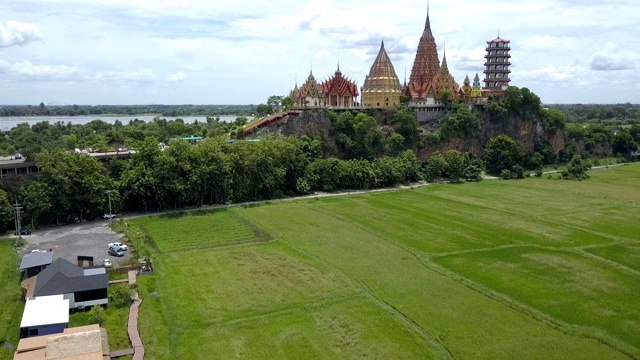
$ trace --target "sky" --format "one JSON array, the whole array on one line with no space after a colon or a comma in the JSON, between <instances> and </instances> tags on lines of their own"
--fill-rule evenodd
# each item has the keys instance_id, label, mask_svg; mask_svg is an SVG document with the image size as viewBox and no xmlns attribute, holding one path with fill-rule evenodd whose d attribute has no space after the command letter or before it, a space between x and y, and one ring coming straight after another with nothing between
<instances>
[{"instance_id":1,"label":"sky","mask_svg":"<svg viewBox=\"0 0 640 360\"><path fill-rule=\"evenodd\" d=\"M445 50L450 71L458 83L478 72L482 78L486 42L499 36L511 41L511 85L528 88L542 98L542 103L640 103L640 6L637 0L544 0L532 1L486 0L379 1L375 0L244 1L182 0L0 0L0 104L122 104L264 104L270 95L287 95L296 83L303 84L311 70L318 81L330 78L338 68L361 87L383 40L401 82L408 78L429 8L431 26L441 60Z\"/></svg>"}]
</instances>

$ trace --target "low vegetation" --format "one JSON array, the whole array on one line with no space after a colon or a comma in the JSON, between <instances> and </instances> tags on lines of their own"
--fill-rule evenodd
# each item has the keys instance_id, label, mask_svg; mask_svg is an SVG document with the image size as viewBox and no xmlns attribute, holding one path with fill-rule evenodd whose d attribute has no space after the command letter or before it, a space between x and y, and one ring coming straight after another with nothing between
<instances>
[{"instance_id":1,"label":"low vegetation","mask_svg":"<svg viewBox=\"0 0 640 360\"><path fill-rule=\"evenodd\" d=\"M0 239L0 358L5 359L11 359L18 343L20 323L24 309L24 302L21 300L20 273L18 269L19 262L13 244L13 239Z\"/></svg>"},{"instance_id":2,"label":"low vegetation","mask_svg":"<svg viewBox=\"0 0 640 360\"><path fill-rule=\"evenodd\" d=\"M141 308L140 329L149 356L155 359L218 357L287 358L313 357L318 358L560 358L620 359L640 357L640 310L636 301L639 295L637 223L634 217L640 210L640 194L637 190L640 166L626 166L592 171L589 182L569 182L530 178L520 181L485 181L461 186L437 185L402 191L302 200L173 217L121 221L118 225L153 255L155 275L139 277L139 290L144 301ZM270 241L260 243L258 233L269 235ZM219 229L209 227L225 218ZM202 246L188 240L194 235Z\"/></svg>"}]
</instances>

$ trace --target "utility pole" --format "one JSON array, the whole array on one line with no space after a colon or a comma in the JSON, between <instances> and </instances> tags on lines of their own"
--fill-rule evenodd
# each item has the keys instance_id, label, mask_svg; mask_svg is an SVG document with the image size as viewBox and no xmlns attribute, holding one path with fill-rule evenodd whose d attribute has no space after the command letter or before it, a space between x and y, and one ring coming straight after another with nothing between
<instances>
[{"instance_id":1,"label":"utility pole","mask_svg":"<svg viewBox=\"0 0 640 360\"><path fill-rule=\"evenodd\" d=\"M112 215L111 198L111 194L112 190L107 190L105 191L108 195L109 207L109 219L112 219Z\"/></svg>"},{"instance_id":2,"label":"utility pole","mask_svg":"<svg viewBox=\"0 0 640 360\"><path fill-rule=\"evenodd\" d=\"M21 229L21 210L23 207L17 201L15 202L14 207L16 211L16 219L15 217L17 239L16 244L16 246L21 246L22 244Z\"/></svg>"}]
</instances>

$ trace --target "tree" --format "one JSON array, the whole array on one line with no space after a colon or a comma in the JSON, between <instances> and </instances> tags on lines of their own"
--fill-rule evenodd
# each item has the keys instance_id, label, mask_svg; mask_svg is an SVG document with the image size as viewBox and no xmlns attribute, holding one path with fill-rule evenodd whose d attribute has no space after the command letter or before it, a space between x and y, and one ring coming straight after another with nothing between
<instances>
[{"instance_id":1,"label":"tree","mask_svg":"<svg viewBox=\"0 0 640 360\"><path fill-rule=\"evenodd\" d=\"M273 110L272 106L265 104L259 104L256 109L257 114L262 117L273 113Z\"/></svg>"},{"instance_id":2,"label":"tree","mask_svg":"<svg viewBox=\"0 0 640 360\"><path fill-rule=\"evenodd\" d=\"M279 112L282 106L282 102L284 98L283 96L279 96L273 95L268 98L267 103L275 112Z\"/></svg>"},{"instance_id":3,"label":"tree","mask_svg":"<svg viewBox=\"0 0 640 360\"><path fill-rule=\"evenodd\" d=\"M467 155L467 160L465 164L464 175L465 181L482 181L482 173L484 169L484 164L481 159L475 158L471 159Z\"/></svg>"},{"instance_id":4,"label":"tree","mask_svg":"<svg viewBox=\"0 0 640 360\"><path fill-rule=\"evenodd\" d=\"M568 164L567 169L562 172L563 179L572 180L585 180L589 178L589 176L587 173L589 166L583 160L580 155L575 155Z\"/></svg>"},{"instance_id":5,"label":"tree","mask_svg":"<svg viewBox=\"0 0 640 360\"><path fill-rule=\"evenodd\" d=\"M408 112L402 112L394 117L393 121L394 131L403 137L405 149L415 149L419 143L420 137L420 126L416 118L415 114Z\"/></svg>"},{"instance_id":6,"label":"tree","mask_svg":"<svg viewBox=\"0 0 640 360\"><path fill-rule=\"evenodd\" d=\"M502 170L506 169L511 170L515 164L523 167L525 159L525 152L524 148L520 143L504 134L501 134L489 140L489 144L484 149L485 162L487 170L491 173L496 174L500 174Z\"/></svg>"},{"instance_id":7,"label":"tree","mask_svg":"<svg viewBox=\"0 0 640 360\"><path fill-rule=\"evenodd\" d=\"M282 98L281 104L284 110L288 109L293 106L295 102L294 101L291 97L288 96L283 99Z\"/></svg>"},{"instance_id":8,"label":"tree","mask_svg":"<svg viewBox=\"0 0 640 360\"><path fill-rule=\"evenodd\" d=\"M435 152L430 157L424 170L424 176L426 181L431 182L435 181L439 177L443 176L445 172L447 164L445 157L439 152Z\"/></svg>"},{"instance_id":9,"label":"tree","mask_svg":"<svg viewBox=\"0 0 640 360\"><path fill-rule=\"evenodd\" d=\"M478 137L481 123L481 117L475 112L470 111L465 105L458 105L454 114L448 115L442 119L440 129L441 133L448 137L455 137L463 139L469 139Z\"/></svg>"},{"instance_id":10,"label":"tree","mask_svg":"<svg viewBox=\"0 0 640 360\"><path fill-rule=\"evenodd\" d=\"M625 156L629 156L631 152L632 152L638 149L638 144L634 140L631 134L626 129L620 131L614 136L612 144L612 149L615 154L620 154Z\"/></svg>"},{"instance_id":11,"label":"tree","mask_svg":"<svg viewBox=\"0 0 640 360\"><path fill-rule=\"evenodd\" d=\"M25 208L25 214L31 218L31 227L35 228L36 220L42 215L46 213L51 209L50 190L45 183L36 180L27 184L19 190L22 204Z\"/></svg>"},{"instance_id":12,"label":"tree","mask_svg":"<svg viewBox=\"0 0 640 360\"><path fill-rule=\"evenodd\" d=\"M3 190L0 189L0 231L6 231L7 229L12 227L12 223L15 215L15 210L9 201L7 193Z\"/></svg>"},{"instance_id":13,"label":"tree","mask_svg":"<svg viewBox=\"0 0 640 360\"><path fill-rule=\"evenodd\" d=\"M446 163L445 171L448 177L451 182L460 182L464 178L465 164L465 156L457 150L451 150L446 153L445 157Z\"/></svg>"}]
</instances>

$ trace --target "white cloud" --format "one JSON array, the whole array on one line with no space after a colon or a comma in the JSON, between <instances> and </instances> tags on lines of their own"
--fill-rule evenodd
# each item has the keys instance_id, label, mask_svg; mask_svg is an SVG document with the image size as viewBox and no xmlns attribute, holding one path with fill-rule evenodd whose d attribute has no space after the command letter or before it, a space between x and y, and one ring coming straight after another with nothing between
<instances>
[{"instance_id":1,"label":"white cloud","mask_svg":"<svg viewBox=\"0 0 640 360\"><path fill-rule=\"evenodd\" d=\"M185 80L186 76L187 75L183 72L179 72L169 76L167 80L170 82L180 82Z\"/></svg>"},{"instance_id":2,"label":"white cloud","mask_svg":"<svg viewBox=\"0 0 640 360\"><path fill-rule=\"evenodd\" d=\"M325 49L321 49L314 55L315 59L322 59L331 56L331 52Z\"/></svg>"},{"instance_id":3,"label":"white cloud","mask_svg":"<svg viewBox=\"0 0 640 360\"><path fill-rule=\"evenodd\" d=\"M157 79L152 70L148 69L144 69L139 71L111 71L99 72L92 76L91 77L92 80L100 82L107 82L114 83L117 85L125 83L149 83L154 81Z\"/></svg>"},{"instance_id":4,"label":"white cloud","mask_svg":"<svg viewBox=\"0 0 640 360\"><path fill-rule=\"evenodd\" d=\"M640 57L640 55L627 52L619 52L616 44L608 43L603 50L594 54L591 59L591 69L598 71L608 71L627 70L634 69Z\"/></svg>"},{"instance_id":5,"label":"white cloud","mask_svg":"<svg viewBox=\"0 0 640 360\"><path fill-rule=\"evenodd\" d=\"M8 21L6 24L0 23L0 48L21 45L25 45L31 42L41 40L41 34L38 28L35 24L18 22L19 21Z\"/></svg>"},{"instance_id":6,"label":"white cloud","mask_svg":"<svg viewBox=\"0 0 640 360\"><path fill-rule=\"evenodd\" d=\"M23 78L35 80L50 81L58 80L65 81L82 80L78 77L83 73L83 69L75 66L59 65L35 65L26 59L25 61L17 62L12 65L9 70L12 74L22 76Z\"/></svg>"}]
</instances>

